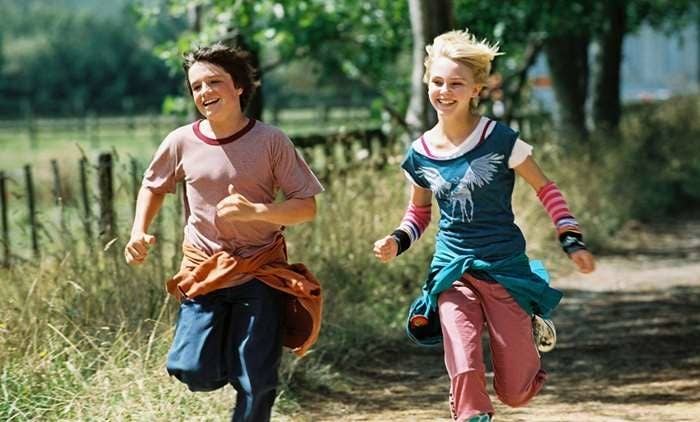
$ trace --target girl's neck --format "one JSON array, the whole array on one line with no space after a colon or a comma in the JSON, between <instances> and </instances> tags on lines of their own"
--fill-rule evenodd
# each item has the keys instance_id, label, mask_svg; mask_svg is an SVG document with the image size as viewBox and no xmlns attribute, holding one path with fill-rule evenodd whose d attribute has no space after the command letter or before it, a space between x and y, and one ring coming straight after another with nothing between
<instances>
[{"instance_id":1,"label":"girl's neck","mask_svg":"<svg viewBox=\"0 0 700 422\"><path fill-rule=\"evenodd\" d=\"M465 117L460 117L440 119L435 127L436 131L435 135L443 138L443 142L457 146L463 142L474 130L478 124L481 118L481 115L470 113Z\"/></svg>"}]
</instances>

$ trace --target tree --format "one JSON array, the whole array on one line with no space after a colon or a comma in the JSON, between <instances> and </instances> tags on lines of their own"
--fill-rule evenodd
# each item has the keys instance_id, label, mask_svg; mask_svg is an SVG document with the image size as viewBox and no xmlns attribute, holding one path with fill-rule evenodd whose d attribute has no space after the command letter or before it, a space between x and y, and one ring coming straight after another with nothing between
<instances>
[{"instance_id":1,"label":"tree","mask_svg":"<svg viewBox=\"0 0 700 422\"><path fill-rule=\"evenodd\" d=\"M514 76L527 69L527 63L533 62L531 53L539 54L540 46L546 55L559 112L559 127L578 139L586 139L589 131L587 124L586 103L589 97L589 81L593 79L593 122L599 128L615 129L618 125L621 113L620 96L620 70L624 35L636 30L643 24L650 24L655 27L676 26L697 19L699 8L697 2L688 0L612 0L605 2L586 0L521 1L508 7L496 8L475 0L457 0L456 10L462 12L457 21L479 29L485 34L493 33L495 39L501 42L510 57L513 50L521 58L509 64L506 58L506 80L523 80ZM599 54L592 58L587 57L591 43L598 44ZM519 92L518 84L514 84L516 91L506 92L507 98ZM521 70L513 72L518 66L515 62L520 64Z\"/></svg>"},{"instance_id":2,"label":"tree","mask_svg":"<svg viewBox=\"0 0 700 422\"><path fill-rule=\"evenodd\" d=\"M593 100L593 116L596 127L600 129L616 129L620 121L621 113L620 82L620 71L624 36L637 30L645 23L659 29L669 28L673 31L678 28L692 22L697 22L700 15L700 4L691 0L610 0L597 9L597 24L593 27L596 32L594 39L598 43L599 51L594 64L596 78L594 87Z\"/></svg>"},{"instance_id":3,"label":"tree","mask_svg":"<svg viewBox=\"0 0 700 422\"><path fill-rule=\"evenodd\" d=\"M504 109L500 118L507 122L520 118L523 112L524 93L529 84L528 75L529 71L536 61L543 48L545 34L538 29L541 25L538 10L542 5L535 1L520 2L514 7L493 7L491 3L475 0L455 0L455 6L457 26L461 28L467 28L479 38L485 38L498 44L505 55L497 57L492 68L494 74L500 76L499 86L489 87L484 94L489 94L492 89L501 90Z\"/></svg>"},{"instance_id":4,"label":"tree","mask_svg":"<svg viewBox=\"0 0 700 422\"><path fill-rule=\"evenodd\" d=\"M566 34L548 37L545 42L545 50L554 91L559 107L559 126L566 132L574 135L580 139L585 139L588 135L585 105L587 96L589 79L588 52L589 38L587 34Z\"/></svg>"},{"instance_id":5,"label":"tree","mask_svg":"<svg viewBox=\"0 0 700 422\"><path fill-rule=\"evenodd\" d=\"M318 64L318 77L320 83L331 83L337 79L336 74L342 74L345 79L353 81L380 99L381 106L398 120L403 121L401 110L405 95L400 93L406 86L400 57L410 39L407 23L407 3L388 0L329 2L322 0L262 0L254 2L227 0L201 0L196 3L202 7L202 31L183 31L177 41L164 44L160 49L162 55L175 64L180 53L197 45L226 40L234 40L256 53L260 61L260 78L277 68L293 61L311 61ZM182 16L187 10L188 0L168 0L167 4L170 16Z\"/></svg>"},{"instance_id":6,"label":"tree","mask_svg":"<svg viewBox=\"0 0 700 422\"><path fill-rule=\"evenodd\" d=\"M164 97L176 90L179 82L169 75L166 66L151 52L152 33L145 34L139 31L134 16L127 11L117 16L96 17L92 14L48 6L35 2L15 4L6 1L4 23L0 30L3 41L3 58L0 70L3 82L0 88L0 99L9 99L9 106L1 111L6 115L16 115L22 112L16 105L26 103L25 110L44 115L73 115L91 111L118 113L132 107L131 111L159 110Z\"/></svg>"},{"instance_id":7,"label":"tree","mask_svg":"<svg viewBox=\"0 0 700 422\"><path fill-rule=\"evenodd\" d=\"M596 75L594 89L593 120L598 128L616 129L621 119L621 77L622 53L624 36L627 31L627 15L623 1L617 0L611 0L605 3L604 19L601 23L601 30L598 38L599 52L596 58L594 71Z\"/></svg>"},{"instance_id":8,"label":"tree","mask_svg":"<svg viewBox=\"0 0 700 422\"><path fill-rule=\"evenodd\" d=\"M417 136L435 123L435 116L428 102L427 90L423 81L424 70L424 63L426 56L425 46L432 42L433 38L442 33L454 28L454 20L453 5L451 0L408 0L409 5L413 44L412 53L411 94L405 120L413 137Z\"/></svg>"}]
</instances>

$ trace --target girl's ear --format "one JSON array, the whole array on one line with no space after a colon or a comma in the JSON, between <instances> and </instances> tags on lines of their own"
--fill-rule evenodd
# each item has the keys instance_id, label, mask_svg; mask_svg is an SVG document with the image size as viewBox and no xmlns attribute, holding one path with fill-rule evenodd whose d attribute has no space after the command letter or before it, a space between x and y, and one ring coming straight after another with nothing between
<instances>
[{"instance_id":1,"label":"girl's ear","mask_svg":"<svg viewBox=\"0 0 700 422\"><path fill-rule=\"evenodd\" d=\"M475 84L473 87L472 93L471 96L473 98L478 98L482 89L483 89L483 85L479 84Z\"/></svg>"}]
</instances>

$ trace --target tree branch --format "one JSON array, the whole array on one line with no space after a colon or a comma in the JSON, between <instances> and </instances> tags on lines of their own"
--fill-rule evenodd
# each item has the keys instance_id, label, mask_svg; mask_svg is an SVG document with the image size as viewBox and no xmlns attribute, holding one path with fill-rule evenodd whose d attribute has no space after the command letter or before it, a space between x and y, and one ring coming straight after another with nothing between
<instances>
[{"instance_id":1,"label":"tree branch","mask_svg":"<svg viewBox=\"0 0 700 422\"><path fill-rule=\"evenodd\" d=\"M542 37L536 37L528 40L524 55L524 59L521 65L516 71L504 78L503 86L506 91L504 97L508 99L508 104L504 118L506 122L512 121L516 109L520 104L523 90L527 82L527 78L529 71L534 64L544 45L544 41Z\"/></svg>"}]
</instances>

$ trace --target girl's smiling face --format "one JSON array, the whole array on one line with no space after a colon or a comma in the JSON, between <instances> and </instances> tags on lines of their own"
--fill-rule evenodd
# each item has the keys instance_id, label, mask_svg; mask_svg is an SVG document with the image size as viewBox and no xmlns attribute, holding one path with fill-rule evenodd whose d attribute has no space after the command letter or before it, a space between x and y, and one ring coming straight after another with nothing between
<instances>
[{"instance_id":1,"label":"girl's smiling face","mask_svg":"<svg viewBox=\"0 0 700 422\"><path fill-rule=\"evenodd\" d=\"M434 60L430 67L428 87L429 100L439 116L447 116L463 114L466 115L470 113L470 105L472 98L477 97L481 89L481 85L475 83L472 71L468 66L443 56Z\"/></svg>"}]
</instances>

